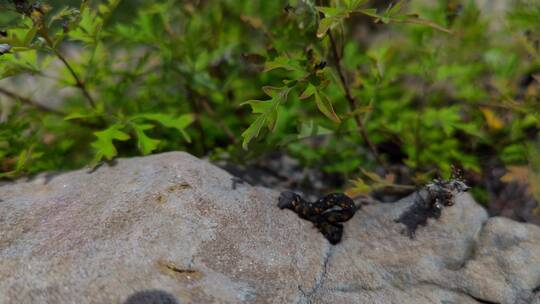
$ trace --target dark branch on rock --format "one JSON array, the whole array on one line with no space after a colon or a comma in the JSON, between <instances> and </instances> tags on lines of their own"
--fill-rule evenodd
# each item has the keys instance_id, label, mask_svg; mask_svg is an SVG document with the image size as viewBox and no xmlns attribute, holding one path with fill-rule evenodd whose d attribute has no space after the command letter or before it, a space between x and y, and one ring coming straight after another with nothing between
<instances>
[{"instance_id":1,"label":"dark branch on rock","mask_svg":"<svg viewBox=\"0 0 540 304\"><path fill-rule=\"evenodd\" d=\"M408 208L395 222L404 224L405 226L403 233L407 234L411 239L415 237L415 233L419 226L426 226L429 218L433 218L437 219L441 216L443 208L454 205L454 198L455 194L465 192L469 190L469 188L462 179L459 171L454 170L454 172L449 180L436 179L431 183L427 185L421 190L416 193L413 205Z\"/></svg>"}]
</instances>

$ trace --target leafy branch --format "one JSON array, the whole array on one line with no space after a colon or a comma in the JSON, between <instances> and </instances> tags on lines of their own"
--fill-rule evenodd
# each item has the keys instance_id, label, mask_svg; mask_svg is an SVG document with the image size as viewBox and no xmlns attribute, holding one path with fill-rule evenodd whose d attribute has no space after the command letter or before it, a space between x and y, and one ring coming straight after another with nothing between
<instances>
[{"instance_id":1,"label":"leafy branch","mask_svg":"<svg viewBox=\"0 0 540 304\"><path fill-rule=\"evenodd\" d=\"M345 96L349 103L352 112L356 110L360 108L359 104L356 98L352 95L351 90L346 79L345 74L341 65L341 58L338 52L337 46L334 38L330 30L327 32L330 42L331 50L334 61L335 66L344 91L345 92ZM388 171L389 171L388 165L380 155L374 143L370 139L367 132L360 112L354 116L359 128L360 133L363 139L367 144L376 161Z\"/></svg>"},{"instance_id":2,"label":"leafy branch","mask_svg":"<svg viewBox=\"0 0 540 304\"><path fill-rule=\"evenodd\" d=\"M360 14L373 18L375 23L382 23L386 24L393 23L402 23L417 24L427 26L439 31L451 34L451 31L429 20L420 18L417 14L411 14L403 13L403 1L398 2L395 4L390 6L384 12L380 13L375 8L361 8L359 7L367 1L364 0L350 0L345 2L345 6L343 7L318 6L316 9L324 15L324 19L320 20L317 32L317 37L321 38L325 36L326 33L341 23L352 15Z\"/></svg>"},{"instance_id":3,"label":"leafy branch","mask_svg":"<svg viewBox=\"0 0 540 304\"><path fill-rule=\"evenodd\" d=\"M30 11L34 25L37 29L38 34L44 39L49 47L60 61L61 61L75 80L75 86L80 89L90 106L94 109L96 109L96 104L93 98L90 94L85 84L63 54L60 51L57 46L57 42L52 39L49 34L47 25L45 22L45 17L47 10L46 8L39 6L35 7L32 7Z\"/></svg>"},{"instance_id":4,"label":"leafy branch","mask_svg":"<svg viewBox=\"0 0 540 304\"><path fill-rule=\"evenodd\" d=\"M21 96L11 91L4 88L0 87L0 93L12 99L17 100L23 103L31 106L43 112L50 113L64 117L65 115L66 114L56 109L50 108L36 101L26 97Z\"/></svg>"}]
</instances>

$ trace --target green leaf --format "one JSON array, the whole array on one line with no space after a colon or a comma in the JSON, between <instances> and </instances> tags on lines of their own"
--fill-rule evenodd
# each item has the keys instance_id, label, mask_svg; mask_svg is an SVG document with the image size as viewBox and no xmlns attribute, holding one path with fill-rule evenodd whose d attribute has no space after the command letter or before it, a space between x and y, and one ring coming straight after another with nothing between
<instances>
[{"instance_id":1,"label":"green leaf","mask_svg":"<svg viewBox=\"0 0 540 304\"><path fill-rule=\"evenodd\" d=\"M114 145L113 140L125 141L131 138L130 136L121 130L125 127L120 124L115 124L110 126L105 130L93 132L97 139L96 141L92 142L91 146L96 150L96 154L93 163L96 164L104 158L110 160L117 155L117 150Z\"/></svg>"},{"instance_id":2,"label":"green leaf","mask_svg":"<svg viewBox=\"0 0 540 304\"><path fill-rule=\"evenodd\" d=\"M78 24L74 24L75 28L69 32L69 37L73 40L80 41L92 45L96 43L98 34L101 29L103 21L93 10L89 9L85 9L80 11L81 12Z\"/></svg>"},{"instance_id":3,"label":"green leaf","mask_svg":"<svg viewBox=\"0 0 540 304\"><path fill-rule=\"evenodd\" d=\"M37 32L37 28L38 27L34 26L27 32L24 38L23 43L24 46L29 46L34 38Z\"/></svg>"},{"instance_id":4,"label":"green leaf","mask_svg":"<svg viewBox=\"0 0 540 304\"><path fill-rule=\"evenodd\" d=\"M280 104L286 101L291 88L286 86L281 88L272 88L272 90L266 88L265 92L272 97L270 100L264 101L251 100L242 104L250 104L255 114L260 114L257 118L241 135L243 137L243 141L242 145L243 149L247 149L250 141L259 136L261 130L266 126L272 131L275 127L278 115L278 108Z\"/></svg>"},{"instance_id":5,"label":"green leaf","mask_svg":"<svg viewBox=\"0 0 540 304\"><path fill-rule=\"evenodd\" d=\"M320 12L322 12L325 16L326 17L332 17L341 14L343 11L343 9L336 7L329 7L317 6L316 9Z\"/></svg>"},{"instance_id":6,"label":"green leaf","mask_svg":"<svg viewBox=\"0 0 540 304\"><path fill-rule=\"evenodd\" d=\"M270 111L273 105L272 101L271 101L250 100L245 102L241 105L248 104L251 106L252 110L253 113L258 114L262 114L266 112Z\"/></svg>"},{"instance_id":7,"label":"green leaf","mask_svg":"<svg viewBox=\"0 0 540 304\"><path fill-rule=\"evenodd\" d=\"M267 72L276 69L282 68L289 71L303 71L303 70L300 64L297 60L288 58L289 57L282 56L278 56L272 60L265 63L265 67L264 72Z\"/></svg>"},{"instance_id":8,"label":"green leaf","mask_svg":"<svg viewBox=\"0 0 540 304\"><path fill-rule=\"evenodd\" d=\"M102 116L103 115L93 112L87 113L83 113L76 112L68 114L64 118L64 120L68 121L71 120L83 119L94 118Z\"/></svg>"},{"instance_id":9,"label":"green leaf","mask_svg":"<svg viewBox=\"0 0 540 304\"><path fill-rule=\"evenodd\" d=\"M24 149L18 154L17 159L14 170L6 172L0 173L0 178L13 178L18 177L29 164L32 158L38 158L43 154L41 153L32 153L33 147L31 147L27 149Z\"/></svg>"},{"instance_id":10,"label":"green leaf","mask_svg":"<svg viewBox=\"0 0 540 304\"><path fill-rule=\"evenodd\" d=\"M362 9L358 10L358 12L371 17L381 19L379 18L383 18L377 13L377 9L370 8L372 9Z\"/></svg>"},{"instance_id":11,"label":"green leaf","mask_svg":"<svg viewBox=\"0 0 540 304\"><path fill-rule=\"evenodd\" d=\"M312 96L316 93L317 89L313 84L309 83L305 90L304 91L299 98L302 99L306 99Z\"/></svg>"},{"instance_id":12,"label":"green leaf","mask_svg":"<svg viewBox=\"0 0 540 304\"><path fill-rule=\"evenodd\" d=\"M138 142L138 147L143 155L147 155L153 152L159 145L160 141L149 137L143 131L154 128L154 126L150 124L139 124L133 123L132 126L136 134Z\"/></svg>"},{"instance_id":13,"label":"green leaf","mask_svg":"<svg viewBox=\"0 0 540 304\"><path fill-rule=\"evenodd\" d=\"M400 1L395 4L391 6L390 7L387 12L388 14L388 15L392 16L397 14L401 12L402 7L403 3L404 2Z\"/></svg>"},{"instance_id":14,"label":"green leaf","mask_svg":"<svg viewBox=\"0 0 540 304\"><path fill-rule=\"evenodd\" d=\"M337 115L334 110L331 102L329 98L321 91L317 90L315 94L315 101L318 108L323 114L333 121L337 123L341 123L341 120Z\"/></svg>"},{"instance_id":15,"label":"green leaf","mask_svg":"<svg viewBox=\"0 0 540 304\"><path fill-rule=\"evenodd\" d=\"M297 137L299 139L315 136L332 134L332 130L330 130L321 126L317 125L313 120L311 120L307 123L302 123L300 127L300 131Z\"/></svg>"},{"instance_id":16,"label":"green leaf","mask_svg":"<svg viewBox=\"0 0 540 304\"><path fill-rule=\"evenodd\" d=\"M155 121L168 128L174 128L178 130L182 135L187 142L190 143L191 139L189 135L185 130L188 126L194 122L195 118L194 114L184 114L177 117L168 114L158 113L143 113L145 114L140 114L132 117L132 119L142 119L146 120Z\"/></svg>"},{"instance_id":17,"label":"green leaf","mask_svg":"<svg viewBox=\"0 0 540 304\"><path fill-rule=\"evenodd\" d=\"M328 30L330 30L336 26L346 18L349 16L350 11L346 9L331 7L318 7L316 8L326 16L320 20L318 29L316 34L319 39L325 36Z\"/></svg>"}]
</instances>

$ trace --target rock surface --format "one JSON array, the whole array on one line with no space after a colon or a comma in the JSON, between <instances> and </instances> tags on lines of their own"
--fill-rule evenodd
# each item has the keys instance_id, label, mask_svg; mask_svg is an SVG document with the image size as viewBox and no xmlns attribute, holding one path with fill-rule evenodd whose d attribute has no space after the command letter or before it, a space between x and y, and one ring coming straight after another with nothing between
<instances>
[{"instance_id":1,"label":"rock surface","mask_svg":"<svg viewBox=\"0 0 540 304\"><path fill-rule=\"evenodd\" d=\"M85 170L2 185L0 191L0 303L354 303L540 303L540 228L500 218L488 218L485 211L467 195L459 196L455 206L445 209L441 218L418 230L414 241L401 234L401 226L392 221L412 203L410 198L395 204L376 204L363 207L345 226L344 242L332 247L308 222L300 220L294 213L276 208L278 192L241 183L232 188L232 177L221 169L184 153L167 153L148 157L119 160L116 166L104 166L91 173Z\"/></svg>"}]
</instances>

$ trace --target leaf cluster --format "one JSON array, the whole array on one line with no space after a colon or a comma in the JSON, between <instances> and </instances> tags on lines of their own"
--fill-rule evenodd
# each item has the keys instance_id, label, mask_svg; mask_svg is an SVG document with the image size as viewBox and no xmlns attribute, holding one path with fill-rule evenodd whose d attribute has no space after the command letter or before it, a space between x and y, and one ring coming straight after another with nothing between
<instances>
[{"instance_id":1,"label":"leaf cluster","mask_svg":"<svg viewBox=\"0 0 540 304\"><path fill-rule=\"evenodd\" d=\"M47 3L2 0L0 16L0 105L0 167L5 178L42 171L74 168L122 156L143 155L171 150L184 150L196 155L243 161L280 149L303 163L353 180L351 191L358 193L393 186L395 181L388 169L393 165L407 166L418 185L436 175L448 175L452 164L480 173L486 170L486 159L496 158L508 166L532 166L538 140L540 84L540 3L530 0L519 0L502 17L504 22L497 26L470 1L447 0L428 5L421 1L393 1L385 8L368 0L214 1L83 1L76 7ZM17 81L30 78L52 82L52 93L45 97L17 87Z\"/></svg>"}]
</instances>

